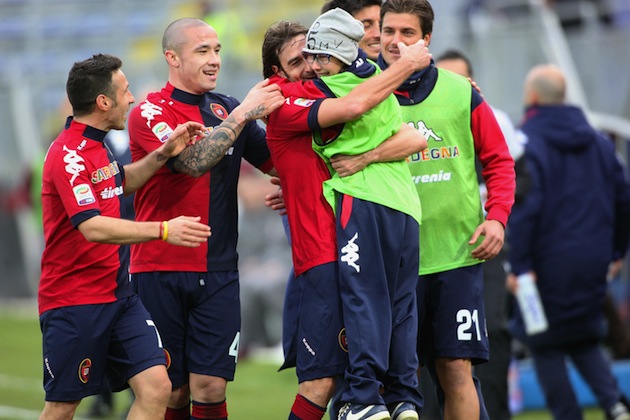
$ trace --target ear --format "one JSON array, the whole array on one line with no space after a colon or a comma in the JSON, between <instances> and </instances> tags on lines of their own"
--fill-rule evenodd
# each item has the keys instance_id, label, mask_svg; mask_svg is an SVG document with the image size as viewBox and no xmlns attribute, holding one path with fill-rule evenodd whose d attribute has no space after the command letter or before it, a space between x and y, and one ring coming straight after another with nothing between
<instances>
[{"instance_id":1,"label":"ear","mask_svg":"<svg viewBox=\"0 0 630 420\"><path fill-rule=\"evenodd\" d=\"M108 111L110 106L111 101L106 95L102 94L101 94L97 96L96 100L96 104L97 108L103 111Z\"/></svg>"},{"instance_id":2,"label":"ear","mask_svg":"<svg viewBox=\"0 0 630 420\"><path fill-rule=\"evenodd\" d=\"M431 41L432 33L430 33L425 35L424 35L423 39L426 47L429 47Z\"/></svg>"},{"instance_id":3,"label":"ear","mask_svg":"<svg viewBox=\"0 0 630 420\"><path fill-rule=\"evenodd\" d=\"M176 53L172 50L168 50L164 53L168 65L170 66L177 67L179 66L179 61Z\"/></svg>"},{"instance_id":4,"label":"ear","mask_svg":"<svg viewBox=\"0 0 630 420\"><path fill-rule=\"evenodd\" d=\"M278 66L274 65L272 65L271 68L274 74L278 74L281 70L282 71Z\"/></svg>"}]
</instances>

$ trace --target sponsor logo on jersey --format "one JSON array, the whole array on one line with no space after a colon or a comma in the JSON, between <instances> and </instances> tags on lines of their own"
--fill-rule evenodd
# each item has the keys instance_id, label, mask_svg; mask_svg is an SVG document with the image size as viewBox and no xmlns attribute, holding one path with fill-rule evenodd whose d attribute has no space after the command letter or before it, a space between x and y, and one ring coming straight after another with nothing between
<instances>
[{"instance_id":1,"label":"sponsor logo on jersey","mask_svg":"<svg viewBox=\"0 0 630 420\"><path fill-rule=\"evenodd\" d=\"M73 187L73 192L76 201L79 206L83 206L91 204L95 202L96 200L93 194L92 190L88 184L80 184Z\"/></svg>"},{"instance_id":2,"label":"sponsor logo on jersey","mask_svg":"<svg viewBox=\"0 0 630 420\"><path fill-rule=\"evenodd\" d=\"M151 128L151 121L153 121L156 115L162 115L162 107L158 106L147 101L145 101L140 105L141 113L141 117L145 118L147 127Z\"/></svg>"},{"instance_id":3,"label":"sponsor logo on jersey","mask_svg":"<svg viewBox=\"0 0 630 420\"><path fill-rule=\"evenodd\" d=\"M422 121L418 121L417 123L409 122L408 125L412 127L417 126L417 130L426 138L429 145L426 149L418 153L412 155L406 160L409 162L416 162L458 158L460 157L460 150L458 146L452 146L440 145L440 147L431 147L432 142L443 142L445 139L437 135L433 129L429 127Z\"/></svg>"},{"instance_id":4,"label":"sponsor logo on jersey","mask_svg":"<svg viewBox=\"0 0 630 420\"><path fill-rule=\"evenodd\" d=\"M91 173L91 181L93 184L97 184L101 182L109 179L115 176L120 173L120 169L117 162L111 162L106 166L102 167L95 170Z\"/></svg>"},{"instance_id":5,"label":"sponsor logo on jersey","mask_svg":"<svg viewBox=\"0 0 630 420\"><path fill-rule=\"evenodd\" d=\"M360 266L356 263L359 259L359 246L355 242L358 238L358 232L348 241L347 245L342 248L341 251L343 255L340 257L341 261L347 263L351 267L355 269L358 274L360 271Z\"/></svg>"},{"instance_id":6,"label":"sponsor logo on jersey","mask_svg":"<svg viewBox=\"0 0 630 420\"><path fill-rule=\"evenodd\" d=\"M312 99L300 98L298 98L293 101L294 105L304 107L309 107L313 105L316 101Z\"/></svg>"},{"instance_id":7,"label":"sponsor logo on jersey","mask_svg":"<svg viewBox=\"0 0 630 420\"><path fill-rule=\"evenodd\" d=\"M85 358L80 364L78 369L78 373L79 379L82 383L87 384L89 380L90 374L91 372L92 362L89 358Z\"/></svg>"},{"instance_id":8,"label":"sponsor logo on jersey","mask_svg":"<svg viewBox=\"0 0 630 420\"><path fill-rule=\"evenodd\" d=\"M102 199L110 199L123 194L123 188L122 186L118 186L113 188L111 187L104 189L100 194Z\"/></svg>"},{"instance_id":9,"label":"sponsor logo on jersey","mask_svg":"<svg viewBox=\"0 0 630 420\"><path fill-rule=\"evenodd\" d=\"M412 179L415 184L425 183L446 182L451 180L452 172L445 172L441 170L437 173L412 176Z\"/></svg>"},{"instance_id":10,"label":"sponsor logo on jersey","mask_svg":"<svg viewBox=\"0 0 630 420\"><path fill-rule=\"evenodd\" d=\"M427 127L425 123L422 121L418 121L417 126L418 124L417 130L428 140L441 141L444 139L440 137L431 129L432 128Z\"/></svg>"},{"instance_id":11,"label":"sponsor logo on jersey","mask_svg":"<svg viewBox=\"0 0 630 420\"><path fill-rule=\"evenodd\" d=\"M343 351L348 352L346 329L342 328L338 335L338 340L339 344Z\"/></svg>"},{"instance_id":12,"label":"sponsor logo on jersey","mask_svg":"<svg viewBox=\"0 0 630 420\"><path fill-rule=\"evenodd\" d=\"M211 105L210 103L210 109L215 116L220 119L223 120L228 117L228 113L225 108L221 105L216 103L212 103Z\"/></svg>"},{"instance_id":13,"label":"sponsor logo on jersey","mask_svg":"<svg viewBox=\"0 0 630 420\"><path fill-rule=\"evenodd\" d=\"M81 172L85 170L85 166L83 164L84 160L81 156L77 154L76 150L69 150L64 144L63 149L66 153L63 158L64 163L66 163L65 170L72 176L70 180L70 185L73 185L75 180Z\"/></svg>"},{"instance_id":14,"label":"sponsor logo on jersey","mask_svg":"<svg viewBox=\"0 0 630 420\"><path fill-rule=\"evenodd\" d=\"M152 131L159 141L163 143L168 139L173 130L166 122L158 122L152 129Z\"/></svg>"}]
</instances>

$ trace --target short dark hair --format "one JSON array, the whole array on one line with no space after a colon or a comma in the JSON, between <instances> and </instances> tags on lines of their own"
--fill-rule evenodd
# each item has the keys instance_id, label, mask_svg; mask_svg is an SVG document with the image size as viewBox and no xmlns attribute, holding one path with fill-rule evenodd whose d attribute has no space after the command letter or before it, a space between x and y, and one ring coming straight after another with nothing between
<instances>
[{"instance_id":1,"label":"short dark hair","mask_svg":"<svg viewBox=\"0 0 630 420\"><path fill-rule=\"evenodd\" d=\"M470 78L473 76L473 70L472 65L468 57L464 55L461 51L454 49L448 49L436 58L435 61L436 62L443 60L461 60L465 62L467 67L467 72Z\"/></svg>"},{"instance_id":2,"label":"short dark hair","mask_svg":"<svg viewBox=\"0 0 630 420\"><path fill-rule=\"evenodd\" d=\"M387 0L381 7L380 21L382 29L383 18L386 13L409 14L417 16L423 33L422 34L423 37L432 33L434 18L434 12L430 3L426 0Z\"/></svg>"},{"instance_id":3,"label":"short dark hair","mask_svg":"<svg viewBox=\"0 0 630 420\"><path fill-rule=\"evenodd\" d=\"M335 8L340 8L353 15L364 8L372 6L382 6L382 0L328 0L322 7L321 12L322 14L326 12Z\"/></svg>"},{"instance_id":4,"label":"short dark hair","mask_svg":"<svg viewBox=\"0 0 630 420\"><path fill-rule=\"evenodd\" d=\"M73 109L73 114L75 117L89 114L93 111L96 104L96 99L99 95L103 94L111 98L114 98L115 88L113 85L112 74L122 67L122 61L118 58L114 56L106 54L97 54L83 61L75 62L69 73L66 85L66 90L69 101Z\"/></svg>"},{"instance_id":5,"label":"short dark hair","mask_svg":"<svg viewBox=\"0 0 630 420\"><path fill-rule=\"evenodd\" d=\"M264 36L262 48L263 77L267 78L272 76L274 73L272 66L282 67L279 60L279 55L283 46L289 41L295 37L301 35L307 35L308 29L304 25L296 21L281 21L268 28Z\"/></svg>"}]
</instances>

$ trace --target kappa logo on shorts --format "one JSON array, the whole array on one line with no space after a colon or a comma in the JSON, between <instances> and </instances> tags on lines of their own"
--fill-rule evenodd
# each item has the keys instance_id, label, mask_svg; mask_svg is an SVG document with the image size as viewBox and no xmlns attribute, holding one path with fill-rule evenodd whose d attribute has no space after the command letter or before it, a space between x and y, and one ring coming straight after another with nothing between
<instances>
[{"instance_id":1,"label":"kappa logo on shorts","mask_svg":"<svg viewBox=\"0 0 630 420\"><path fill-rule=\"evenodd\" d=\"M86 384L88 383L91 372L92 363L91 359L87 358L86 358L80 363L78 371L79 380L83 383Z\"/></svg>"},{"instance_id":2,"label":"kappa logo on shorts","mask_svg":"<svg viewBox=\"0 0 630 420\"><path fill-rule=\"evenodd\" d=\"M358 238L358 232L348 241L347 245L342 248L341 251L344 255L340 258L342 262L346 263L351 267L355 269L358 274L360 271L360 266L355 262L359 260L359 246L355 242Z\"/></svg>"},{"instance_id":3,"label":"kappa logo on shorts","mask_svg":"<svg viewBox=\"0 0 630 420\"><path fill-rule=\"evenodd\" d=\"M347 340L346 331L345 327L343 328L342 328L338 335L338 340L339 344L343 351L348 352Z\"/></svg>"},{"instance_id":4,"label":"kappa logo on shorts","mask_svg":"<svg viewBox=\"0 0 630 420\"><path fill-rule=\"evenodd\" d=\"M224 121L226 117L227 119L228 113L225 108L221 105L216 103L212 103L210 106L210 110L212 111L215 116Z\"/></svg>"}]
</instances>

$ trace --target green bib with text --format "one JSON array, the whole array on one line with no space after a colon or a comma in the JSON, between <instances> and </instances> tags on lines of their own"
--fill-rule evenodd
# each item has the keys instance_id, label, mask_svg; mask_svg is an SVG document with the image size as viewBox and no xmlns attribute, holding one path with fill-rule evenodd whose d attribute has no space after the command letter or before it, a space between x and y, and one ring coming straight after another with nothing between
<instances>
[{"instance_id":1,"label":"green bib with text","mask_svg":"<svg viewBox=\"0 0 630 420\"><path fill-rule=\"evenodd\" d=\"M422 103L401 107L403 120L423 133L428 142L428 147L422 152L411 156L408 164L416 190L422 202L422 223L420 230L421 257L420 262L420 274L429 274L477 264L479 260L473 258L470 253L483 239L472 245L468 243L476 228L484 221L475 166L475 150L471 127L471 86L468 80L451 72L439 70L437 82L431 93Z\"/></svg>"}]
</instances>

